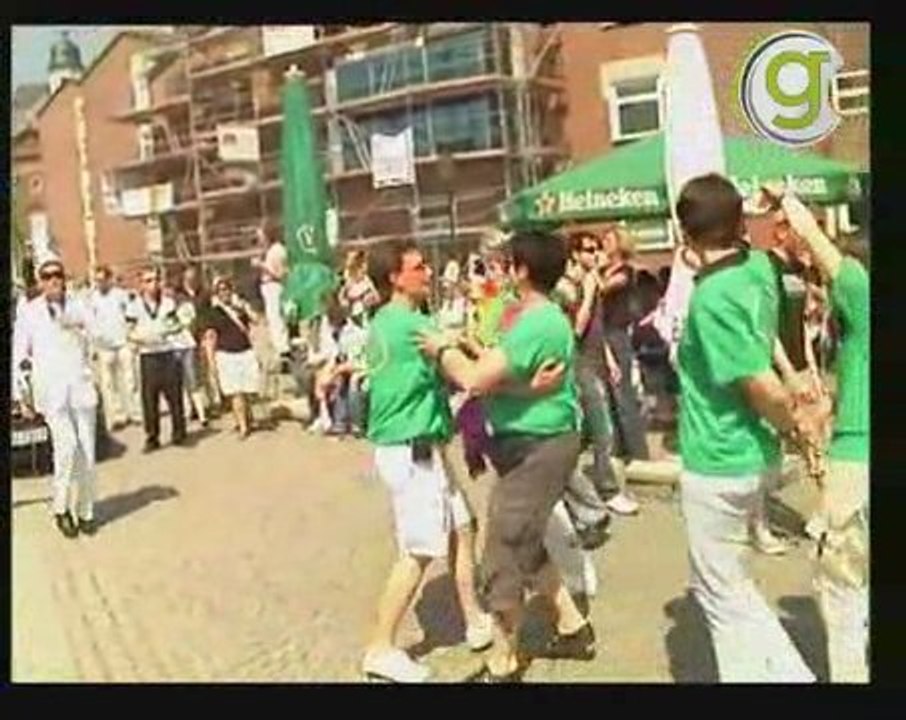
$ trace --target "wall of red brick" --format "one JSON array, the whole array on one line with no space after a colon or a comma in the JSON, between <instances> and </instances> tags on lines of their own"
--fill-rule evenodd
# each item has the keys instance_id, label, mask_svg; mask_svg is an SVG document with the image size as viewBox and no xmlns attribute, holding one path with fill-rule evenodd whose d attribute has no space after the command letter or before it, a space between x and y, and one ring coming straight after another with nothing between
<instances>
[{"instance_id":1,"label":"wall of red brick","mask_svg":"<svg viewBox=\"0 0 906 720\"><path fill-rule=\"evenodd\" d=\"M564 23L563 28L562 56L566 85L568 111L565 123L565 135L575 161L580 162L595 157L611 147L609 121L601 84L601 66L605 63L654 55L666 56L668 23L633 23L602 30L592 23ZM808 30L828 38L843 55L846 69L866 69L870 67L868 23L699 23L700 30L711 72L722 126L726 135L751 134L739 110L734 91L736 74L748 51L762 37L792 27ZM816 149L835 158L856 163L865 168L869 166L869 131L867 118L844 118L835 135Z\"/></svg>"},{"instance_id":2,"label":"wall of red brick","mask_svg":"<svg viewBox=\"0 0 906 720\"><path fill-rule=\"evenodd\" d=\"M88 256L85 244L79 181L79 161L76 143L74 101L78 93L78 86L70 82L64 85L52 99L38 118L46 203L50 232L70 273L76 275L84 275L88 266Z\"/></svg>"},{"instance_id":3,"label":"wall of red brick","mask_svg":"<svg viewBox=\"0 0 906 720\"><path fill-rule=\"evenodd\" d=\"M101 172L109 171L137 155L137 139L134 127L112 119L122 110L124 98L131 97L130 59L132 54L148 46L148 42L129 36L120 39L83 82L81 88L85 103L85 116L88 129L88 154L92 185L93 210L97 227L97 259L100 264L107 264L117 268L140 261L146 254L146 237L142 222L108 214L104 207L101 182Z\"/></svg>"}]
</instances>

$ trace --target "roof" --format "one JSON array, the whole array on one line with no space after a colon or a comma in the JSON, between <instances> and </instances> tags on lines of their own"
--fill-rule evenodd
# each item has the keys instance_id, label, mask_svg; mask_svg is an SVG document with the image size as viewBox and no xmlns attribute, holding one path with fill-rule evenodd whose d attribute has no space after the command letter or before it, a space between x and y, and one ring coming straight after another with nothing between
<instances>
[{"instance_id":1,"label":"roof","mask_svg":"<svg viewBox=\"0 0 906 720\"><path fill-rule=\"evenodd\" d=\"M64 80L54 93L48 95L44 100L34 111L34 116L39 117L50 104L62 88L71 82L81 86L110 53L123 39L130 38L144 40L154 44L166 44L172 33L168 32L147 30L124 30L116 33L87 67L81 77L76 80Z\"/></svg>"},{"instance_id":2,"label":"roof","mask_svg":"<svg viewBox=\"0 0 906 720\"><path fill-rule=\"evenodd\" d=\"M47 84L41 83L31 83L18 86L13 93L11 113L11 131L14 136L26 128L29 122L30 112L48 95L49 91Z\"/></svg>"}]
</instances>

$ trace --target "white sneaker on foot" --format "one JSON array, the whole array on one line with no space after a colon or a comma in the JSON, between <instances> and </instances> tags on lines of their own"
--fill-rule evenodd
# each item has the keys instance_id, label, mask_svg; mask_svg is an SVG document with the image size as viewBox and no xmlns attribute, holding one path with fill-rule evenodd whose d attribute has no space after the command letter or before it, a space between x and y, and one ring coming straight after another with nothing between
<instances>
[{"instance_id":1,"label":"white sneaker on foot","mask_svg":"<svg viewBox=\"0 0 906 720\"><path fill-rule=\"evenodd\" d=\"M631 515L636 514L639 510L639 506L638 502L622 491L607 502L607 507L612 511L621 515Z\"/></svg>"},{"instance_id":2,"label":"white sneaker on foot","mask_svg":"<svg viewBox=\"0 0 906 720\"><path fill-rule=\"evenodd\" d=\"M363 672L367 678L402 683L419 683L426 682L432 673L428 667L411 659L404 651L395 648L377 655L366 654L362 667Z\"/></svg>"},{"instance_id":3,"label":"white sneaker on foot","mask_svg":"<svg viewBox=\"0 0 906 720\"><path fill-rule=\"evenodd\" d=\"M477 620L466 627L466 640L469 647L473 652L479 652L485 649L491 645L493 641L493 621L491 615L487 614L481 614Z\"/></svg>"},{"instance_id":4,"label":"white sneaker on foot","mask_svg":"<svg viewBox=\"0 0 906 720\"><path fill-rule=\"evenodd\" d=\"M820 514L815 514L808 522L805 527L805 531L808 536L814 540L818 541L827 530L827 523L825 517Z\"/></svg>"},{"instance_id":5,"label":"white sneaker on foot","mask_svg":"<svg viewBox=\"0 0 906 720\"><path fill-rule=\"evenodd\" d=\"M767 555L774 555L776 556L785 554L789 549L787 543L777 537L766 528L759 528L752 533L752 545L760 552Z\"/></svg>"}]
</instances>

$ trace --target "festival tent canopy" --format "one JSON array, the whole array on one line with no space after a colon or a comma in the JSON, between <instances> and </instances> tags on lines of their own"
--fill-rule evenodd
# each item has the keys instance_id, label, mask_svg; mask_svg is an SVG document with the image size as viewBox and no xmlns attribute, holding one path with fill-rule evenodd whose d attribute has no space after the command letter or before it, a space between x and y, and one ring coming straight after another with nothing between
<instances>
[{"instance_id":1,"label":"festival tent canopy","mask_svg":"<svg viewBox=\"0 0 906 720\"><path fill-rule=\"evenodd\" d=\"M664 164L664 134L660 133L616 149L519 192L500 207L503 226L513 229L560 225L569 222L615 220L669 216L669 209ZM861 194L862 179L856 168L814 153L791 150L770 142L746 137L724 137L724 148L728 174L743 196L749 199L765 181L786 181L804 201L820 204L836 204L850 202Z\"/></svg>"}]
</instances>

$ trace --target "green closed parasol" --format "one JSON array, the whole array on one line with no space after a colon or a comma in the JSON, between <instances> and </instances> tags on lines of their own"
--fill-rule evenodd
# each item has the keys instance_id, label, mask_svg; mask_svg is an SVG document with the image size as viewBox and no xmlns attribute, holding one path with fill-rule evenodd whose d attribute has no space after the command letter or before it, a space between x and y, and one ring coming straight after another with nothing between
<instances>
[{"instance_id":1,"label":"green closed parasol","mask_svg":"<svg viewBox=\"0 0 906 720\"><path fill-rule=\"evenodd\" d=\"M281 165L284 243L287 249L289 271L283 287L282 300L284 316L291 322L308 319L322 312L326 296L334 289L337 280L331 265L331 251L328 243L326 222L327 206L324 179L314 131L309 95L303 73L289 73L283 89L283 117L281 151Z\"/></svg>"}]
</instances>

